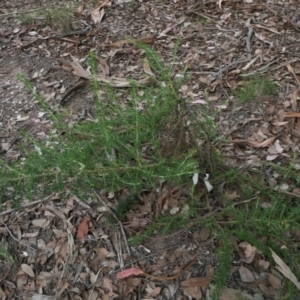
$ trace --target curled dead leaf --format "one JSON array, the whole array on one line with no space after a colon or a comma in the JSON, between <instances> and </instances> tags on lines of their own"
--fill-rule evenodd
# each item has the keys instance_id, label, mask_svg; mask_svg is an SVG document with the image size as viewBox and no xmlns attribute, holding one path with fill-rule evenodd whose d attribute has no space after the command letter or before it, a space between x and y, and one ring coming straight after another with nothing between
<instances>
[{"instance_id":1,"label":"curled dead leaf","mask_svg":"<svg viewBox=\"0 0 300 300\"><path fill-rule=\"evenodd\" d=\"M105 13L104 9L103 7L107 5L108 3L109 5L109 0L105 0L104 2L103 0L103 3L91 12L91 16L94 23L96 24L100 23L103 18L103 17Z\"/></svg>"},{"instance_id":2,"label":"curled dead leaf","mask_svg":"<svg viewBox=\"0 0 300 300\"><path fill-rule=\"evenodd\" d=\"M98 61L100 62L100 67L104 77L105 77L109 76L110 70L109 72L109 67L105 59L104 59L100 57L98 57Z\"/></svg>"},{"instance_id":3,"label":"curled dead leaf","mask_svg":"<svg viewBox=\"0 0 300 300\"><path fill-rule=\"evenodd\" d=\"M247 242L243 242L239 244L239 247L243 249L244 250L244 254L243 261L244 261L249 264L250 263L253 261L255 255L257 250L256 247L253 246Z\"/></svg>"},{"instance_id":4,"label":"curled dead leaf","mask_svg":"<svg viewBox=\"0 0 300 300\"><path fill-rule=\"evenodd\" d=\"M270 264L270 262L269 261L261 260L260 260L258 264L258 265L261 269L266 270L269 268Z\"/></svg>"},{"instance_id":5,"label":"curled dead leaf","mask_svg":"<svg viewBox=\"0 0 300 300\"><path fill-rule=\"evenodd\" d=\"M90 218L88 217L84 217L84 218L80 224L78 228L77 235L76 234L77 239L82 240L84 240L88 233L89 229L90 222Z\"/></svg>"},{"instance_id":6,"label":"curled dead leaf","mask_svg":"<svg viewBox=\"0 0 300 300\"><path fill-rule=\"evenodd\" d=\"M144 58L143 63L143 68L145 73L151 76L155 76L156 75L152 72L148 59L146 58Z\"/></svg>"}]
</instances>

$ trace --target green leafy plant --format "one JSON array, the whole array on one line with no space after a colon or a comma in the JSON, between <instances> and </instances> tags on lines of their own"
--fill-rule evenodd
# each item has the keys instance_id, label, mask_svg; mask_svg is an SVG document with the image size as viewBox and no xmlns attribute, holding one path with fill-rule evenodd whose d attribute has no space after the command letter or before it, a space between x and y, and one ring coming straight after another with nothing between
<instances>
[{"instance_id":1,"label":"green leafy plant","mask_svg":"<svg viewBox=\"0 0 300 300\"><path fill-rule=\"evenodd\" d=\"M46 8L36 10L21 14L18 18L22 23L26 25L39 24L44 24L50 26L54 30L58 30L62 32L67 32L72 30L73 14L73 9L66 6L63 6L59 8L55 8L50 6L44 7Z\"/></svg>"},{"instance_id":2,"label":"green leafy plant","mask_svg":"<svg viewBox=\"0 0 300 300\"><path fill-rule=\"evenodd\" d=\"M282 167L277 166L271 163L262 166L262 170L254 171L249 171L241 173L235 169L228 170L221 173L216 172L219 183L226 181L227 187L239 191L240 199L246 202L240 205L235 205L236 201L231 200L226 202L226 206L218 215L206 220L202 223L212 231L219 240L221 244L219 251L218 261L219 265L216 269L215 292L218 296L223 287L228 286L227 280L231 275L230 271L231 267L231 257L233 253L233 247L230 240L231 235L236 237L241 241L246 241L258 249L271 260L270 248L272 248L283 260L288 266L292 267L294 273L298 279L300 275L299 268L299 254L296 246L295 249L296 240L286 234L295 228L299 229L300 221L300 209L297 203L296 196L291 193L271 188L261 180L261 175L266 166L274 168L277 173L278 186L288 181L292 186L292 182L297 186L298 179L292 166ZM297 295L297 288L288 282L285 282L284 287L276 293L280 299L290 299L285 295ZM285 249L280 248L285 244Z\"/></svg>"},{"instance_id":3,"label":"green leafy plant","mask_svg":"<svg viewBox=\"0 0 300 300\"><path fill-rule=\"evenodd\" d=\"M46 24L52 27L53 29L62 31L63 32L67 32L72 30L72 25L73 17L72 10L66 7L61 7L63 8L55 9L49 9L44 11L44 15Z\"/></svg>"},{"instance_id":4,"label":"green leafy plant","mask_svg":"<svg viewBox=\"0 0 300 300\"><path fill-rule=\"evenodd\" d=\"M221 245L218 250L218 262L219 264L216 270L215 277L215 289L213 295L213 299L217 300L219 298L221 291L223 287L227 286L227 280L230 274L231 268L231 262L232 258L233 250L228 233L228 232L225 231L220 238L221 242Z\"/></svg>"},{"instance_id":5,"label":"green leafy plant","mask_svg":"<svg viewBox=\"0 0 300 300\"><path fill-rule=\"evenodd\" d=\"M267 77L255 77L246 81L241 89L236 92L238 99L244 102L252 100L256 98L262 98L262 97L271 95L276 93L278 89L277 85L273 82Z\"/></svg>"},{"instance_id":6,"label":"green leafy plant","mask_svg":"<svg viewBox=\"0 0 300 300\"><path fill-rule=\"evenodd\" d=\"M213 198L218 199L225 196L216 187L225 187L237 191L241 199L247 201L237 206L235 200L229 199L217 214L203 220L198 218L199 207L207 209L210 203L200 200L205 192L193 188L187 214L160 216L142 232L131 236L129 240L131 245L137 245L157 233L169 234L173 231L188 227L192 221L194 226L205 225L216 236L220 244L214 283L216 289L213 297L218 297L231 275L231 260L234 252L230 240L230 235L235 235L239 240L249 242L268 256L270 246L295 271L295 275L299 277L299 256L295 241L287 237L286 232L300 226L300 209L296 199L292 194L272 189L257 176L262 174L265 167L272 167L278 174L278 186L288 181L296 187L299 185L299 177L292 165L285 167L270 163L263 165L261 170L241 171L225 166L224 158L216 146L219 139L214 117L206 106L196 116L188 112L187 105L180 95L179 90L186 79L184 70L181 77L175 77L171 64L166 64L158 54L145 45L139 45L144 51L154 74L153 78L154 84L148 87L140 87L132 80L130 93L126 99L121 99L112 87L105 85L106 96L99 96L100 85L97 79L97 59L93 52L89 57L96 109L93 118L85 120L69 129L64 120L64 116L55 108L50 108L28 80L23 75L18 77L32 93L53 123L53 130L45 141L38 141L28 135L24 135L26 142L21 151L21 159L15 163L0 162L0 191L1 203L8 199L14 199L16 206L25 197L40 197L54 191L64 191L67 187L80 196L88 194L95 190L117 191L125 187L135 196L144 187L150 189L156 187L159 181L170 181L180 184L190 182L193 174L198 172L200 177L206 172L210 173L214 187ZM266 95L275 91L275 87L269 82L262 84L254 80L245 85L245 90L254 97ZM127 212L136 204L137 197L131 196L126 199L121 199L115 208L116 216L122 221ZM281 295L297 295L296 287L286 282ZM263 207L263 202L270 202L270 207ZM289 251L280 248L283 244L287 246ZM120 106L120 100L127 104Z\"/></svg>"},{"instance_id":7,"label":"green leafy plant","mask_svg":"<svg viewBox=\"0 0 300 300\"><path fill-rule=\"evenodd\" d=\"M171 215L159 216L154 223L148 225L144 231L136 235L132 235L129 240L130 245L136 246L144 242L148 237L152 237L158 234L164 236L166 236L177 230L185 228L189 225L191 221L190 216L192 215L188 211L187 214Z\"/></svg>"},{"instance_id":8,"label":"green leafy plant","mask_svg":"<svg viewBox=\"0 0 300 300\"><path fill-rule=\"evenodd\" d=\"M14 258L10 253L10 251L9 251L7 242L4 240L3 239L0 243L0 257L5 258L3 259L10 261L8 262L13 263L15 262Z\"/></svg>"},{"instance_id":9,"label":"green leafy plant","mask_svg":"<svg viewBox=\"0 0 300 300\"><path fill-rule=\"evenodd\" d=\"M146 88L140 88L132 81L130 96L126 107L122 107L112 88L106 87L108 99L101 99L99 92L99 83L96 78L96 58L94 54L90 54L96 110L94 119L77 124L71 129L67 129L63 121L63 116L56 110L48 107L32 85L24 76L20 75L19 78L35 96L53 122L55 128L46 143L37 141L26 135L27 141L31 148L23 147L22 155L23 161L13 164L7 164L2 161L0 185L3 191L9 194L22 194L25 190L27 198L33 193L37 196L50 189L57 190L63 190L66 186L82 193L96 189L117 190L126 185L133 192L138 190L143 186L154 187L160 179L181 183L198 170L198 163L196 159L196 150L186 147L186 140L183 116L183 111L178 111L178 106L183 103L177 92L179 86L173 81L172 70L164 67L164 63L159 56L152 50L145 48L146 53L153 69L161 78L157 79L157 85ZM58 133L64 131L64 136Z\"/></svg>"}]
</instances>

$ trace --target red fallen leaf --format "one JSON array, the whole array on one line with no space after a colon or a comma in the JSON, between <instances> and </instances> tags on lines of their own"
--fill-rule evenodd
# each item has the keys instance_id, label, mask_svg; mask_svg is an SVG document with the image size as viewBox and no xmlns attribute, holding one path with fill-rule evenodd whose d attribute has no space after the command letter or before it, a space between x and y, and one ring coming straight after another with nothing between
<instances>
[{"instance_id":1,"label":"red fallen leaf","mask_svg":"<svg viewBox=\"0 0 300 300\"><path fill-rule=\"evenodd\" d=\"M127 269L123 271L117 273L116 276L119 279L123 279L132 275L141 275L145 273L141 270L136 268L129 268L131 269Z\"/></svg>"},{"instance_id":2,"label":"red fallen leaf","mask_svg":"<svg viewBox=\"0 0 300 300\"><path fill-rule=\"evenodd\" d=\"M77 239L82 240L84 240L88 233L89 228L90 218L88 217L84 217L84 218L80 224L78 228L77 235L76 234Z\"/></svg>"}]
</instances>

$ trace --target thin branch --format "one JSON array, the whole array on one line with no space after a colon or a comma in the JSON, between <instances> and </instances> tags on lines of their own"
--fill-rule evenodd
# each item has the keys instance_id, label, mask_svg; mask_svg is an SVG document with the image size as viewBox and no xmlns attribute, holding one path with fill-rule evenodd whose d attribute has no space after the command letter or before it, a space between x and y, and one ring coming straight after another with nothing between
<instances>
[{"instance_id":1,"label":"thin branch","mask_svg":"<svg viewBox=\"0 0 300 300\"><path fill-rule=\"evenodd\" d=\"M127 240L122 223L120 221L111 209L101 197L96 193L97 198L100 200L103 205L107 208L110 213L115 219L120 227L121 232L122 234L126 249L129 255L131 256L131 252L129 247L128 244Z\"/></svg>"},{"instance_id":2,"label":"thin branch","mask_svg":"<svg viewBox=\"0 0 300 300\"><path fill-rule=\"evenodd\" d=\"M243 60L235 61L227 65L222 68L217 72L212 75L211 77L215 78L219 76L225 71L226 71L231 68L231 67L235 65L249 62L249 59L245 59Z\"/></svg>"},{"instance_id":3,"label":"thin branch","mask_svg":"<svg viewBox=\"0 0 300 300\"><path fill-rule=\"evenodd\" d=\"M249 61L250 61L252 57L251 54L251 39L253 32L253 28L251 27L251 23L252 17L250 18L246 21L246 27L248 27L248 33L246 41L246 45L247 57Z\"/></svg>"},{"instance_id":4,"label":"thin branch","mask_svg":"<svg viewBox=\"0 0 300 300\"><path fill-rule=\"evenodd\" d=\"M9 234L12 238L14 240L21 244L22 244L33 251L34 251L35 254L36 250L36 249L33 248L27 244L17 239L12 233L4 222L2 222L2 225L4 225Z\"/></svg>"},{"instance_id":5,"label":"thin branch","mask_svg":"<svg viewBox=\"0 0 300 300\"><path fill-rule=\"evenodd\" d=\"M18 208L6 210L6 211L0 213L0 217L1 216L8 214L20 209L35 205L36 204L41 203L48 200L49 199L54 195L56 194L54 193L52 193L52 194L42 199L38 200L28 203L21 205L22 206L18 209Z\"/></svg>"}]
</instances>

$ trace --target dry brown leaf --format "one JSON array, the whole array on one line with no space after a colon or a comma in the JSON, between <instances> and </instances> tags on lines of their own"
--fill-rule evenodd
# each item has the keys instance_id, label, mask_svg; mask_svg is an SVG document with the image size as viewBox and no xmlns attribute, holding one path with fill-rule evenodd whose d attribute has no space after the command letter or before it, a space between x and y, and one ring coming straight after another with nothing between
<instances>
[{"instance_id":1,"label":"dry brown leaf","mask_svg":"<svg viewBox=\"0 0 300 300\"><path fill-rule=\"evenodd\" d=\"M300 290L300 283L296 277L292 272L291 270L282 260L272 249L270 249L272 254L273 259L274 259L277 264L277 266L276 268L288 279L292 282L293 282L296 287Z\"/></svg>"},{"instance_id":2,"label":"dry brown leaf","mask_svg":"<svg viewBox=\"0 0 300 300\"><path fill-rule=\"evenodd\" d=\"M2 150L7 151L10 149L11 145L10 143L5 143L3 141L1 145L2 149Z\"/></svg>"},{"instance_id":3,"label":"dry brown leaf","mask_svg":"<svg viewBox=\"0 0 300 300\"><path fill-rule=\"evenodd\" d=\"M95 9L91 12L91 15L92 19L96 25L97 24L100 23L103 17L105 12L103 8L105 5L110 4L109 1L111 0L104 0L102 4L100 5Z\"/></svg>"},{"instance_id":4,"label":"dry brown leaf","mask_svg":"<svg viewBox=\"0 0 300 300\"><path fill-rule=\"evenodd\" d=\"M28 279L27 275L23 274L25 275L18 276L17 279L17 286L20 290L23 289L27 282L27 277Z\"/></svg>"},{"instance_id":5,"label":"dry brown leaf","mask_svg":"<svg viewBox=\"0 0 300 300\"><path fill-rule=\"evenodd\" d=\"M300 134L300 118L297 118L296 127L295 131L298 133L298 137Z\"/></svg>"},{"instance_id":6,"label":"dry brown leaf","mask_svg":"<svg viewBox=\"0 0 300 300\"><path fill-rule=\"evenodd\" d=\"M209 80L208 76L199 76L199 79L198 80L203 83L208 84Z\"/></svg>"},{"instance_id":7,"label":"dry brown leaf","mask_svg":"<svg viewBox=\"0 0 300 300\"><path fill-rule=\"evenodd\" d=\"M273 274L269 273L271 274L268 274L268 280L271 285L274 289L280 289L281 287L281 282L280 278L279 278Z\"/></svg>"},{"instance_id":8,"label":"dry brown leaf","mask_svg":"<svg viewBox=\"0 0 300 300\"><path fill-rule=\"evenodd\" d=\"M300 118L300 113L298 112L286 112L284 115L284 117L295 117Z\"/></svg>"},{"instance_id":9,"label":"dry brown leaf","mask_svg":"<svg viewBox=\"0 0 300 300\"><path fill-rule=\"evenodd\" d=\"M193 277L181 282L181 286L186 287L202 287L206 286L211 283L212 279L207 277Z\"/></svg>"},{"instance_id":10,"label":"dry brown leaf","mask_svg":"<svg viewBox=\"0 0 300 300\"><path fill-rule=\"evenodd\" d=\"M285 121L279 122L281 121L276 121L272 123L274 126L283 126L289 124L289 121Z\"/></svg>"},{"instance_id":11,"label":"dry brown leaf","mask_svg":"<svg viewBox=\"0 0 300 300\"><path fill-rule=\"evenodd\" d=\"M133 293L137 286L140 286L141 282L141 279L139 278L128 278L126 281L126 285L125 283L126 288L124 292L125 296L126 295Z\"/></svg>"},{"instance_id":12,"label":"dry brown leaf","mask_svg":"<svg viewBox=\"0 0 300 300\"><path fill-rule=\"evenodd\" d=\"M145 73L151 76L155 76L155 74L153 73L149 64L149 62L147 58L144 58L143 63L143 68Z\"/></svg>"},{"instance_id":13,"label":"dry brown leaf","mask_svg":"<svg viewBox=\"0 0 300 300\"><path fill-rule=\"evenodd\" d=\"M30 299L33 300L55 300L58 299L54 296L49 296L42 294L33 293Z\"/></svg>"},{"instance_id":14,"label":"dry brown leaf","mask_svg":"<svg viewBox=\"0 0 300 300\"><path fill-rule=\"evenodd\" d=\"M107 83L114 87L131 87L131 85L130 81L134 81L136 85L137 85L141 86L146 85L153 83L153 79L152 79L148 77L143 79L137 80L133 80L125 78L115 77L97 76L96 79L101 82ZM85 71L79 63L75 59L70 63L74 71L74 75L87 79L92 79L88 72Z\"/></svg>"},{"instance_id":15,"label":"dry brown leaf","mask_svg":"<svg viewBox=\"0 0 300 300\"><path fill-rule=\"evenodd\" d=\"M46 219L36 219L31 222L32 224L33 225L41 228L45 228L50 224L50 220Z\"/></svg>"},{"instance_id":16,"label":"dry brown leaf","mask_svg":"<svg viewBox=\"0 0 300 300\"><path fill-rule=\"evenodd\" d=\"M218 5L220 10L222 10L222 1L224 0L218 0Z\"/></svg>"},{"instance_id":17,"label":"dry brown leaf","mask_svg":"<svg viewBox=\"0 0 300 300\"><path fill-rule=\"evenodd\" d=\"M297 82L300 87L300 82L298 77L295 73L294 70L290 64L287 64L287 68L289 72L293 75Z\"/></svg>"},{"instance_id":18,"label":"dry brown leaf","mask_svg":"<svg viewBox=\"0 0 300 300\"><path fill-rule=\"evenodd\" d=\"M105 259L109 252L106 248L98 248L97 250L96 248L96 253L98 257L99 257L101 261Z\"/></svg>"},{"instance_id":19,"label":"dry brown leaf","mask_svg":"<svg viewBox=\"0 0 300 300\"><path fill-rule=\"evenodd\" d=\"M156 40L157 39L156 36L148 36L150 37L140 38L142 39L138 39L134 42L146 44L150 44L150 45L154 43Z\"/></svg>"},{"instance_id":20,"label":"dry brown leaf","mask_svg":"<svg viewBox=\"0 0 300 300\"><path fill-rule=\"evenodd\" d=\"M162 211L167 205L167 201L170 196L170 195L171 194L167 193L161 197L157 202L158 207L159 211ZM167 210L167 209L168 208L164 209Z\"/></svg>"},{"instance_id":21,"label":"dry brown leaf","mask_svg":"<svg viewBox=\"0 0 300 300\"><path fill-rule=\"evenodd\" d=\"M231 142L235 144L239 144L244 145L255 148L261 148L269 146L277 137L278 136L273 136L275 137L271 137L266 140L262 142L258 142L253 140L232 140Z\"/></svg>"},{"instance_id":22,"label":"dry brown leaf","mask_svg":"<svg viewBox=\"0 0 300 300\"><path fill-rule=\"evenodd\" d=\"M256 247L251 246L253 245L248 244L245 249L245 258L243 259L247 264L248 262L248 264L252 262L256 252Z\"/></svg>"},{"instance_id":23,"label":"dry brown leaf","mask_svg":"<svg viewBox=\"0 0 300 300\"><path fill-rule=\"evenodd\" d=\"M80 17L82 13L85 5L84 4L83 2L77 9L77 13Z\"/></svg>"},{"instance_id":24,"label":"dry brown leaf","mask_svg":"<svg viewBox=\"0 0 300 300\"><path fill-rule=\"evenodd\" d=\"M24 287L24 291L27 293L35 291L36 287L35 282L35 280L30 279L29 281L28 279L26 286Z\"/></svg>"},{"instance_id":25,"label":"dry brown leaf","mask_svg":"<svg viewBox=\"0 0 300 300\"><path fill-rule=\"evenodd\" d=\"M22 237L29 238L35 237L38 236L39 232L37 230L36 232L24 233L23 232Z\"/></svg>"},{"instance_id":26,"label":"dry brown leaf","mask_svg":"<svg viewBox=\"0 0 300 300\"><path fill-rule=\"evenodd\" d=\"M152 292L151 295L152 297L156 297L160 294L161 290L161 287L155 287Z\"/></svg>"},{"instance_id":27,"label":"dry brown leaf","mask_svg":"<svg viewBox=\"0 0 300 300\"><path fill-rule=\"evenodd\" d=\"M299 228L295 228L291 230L291 233L296 240L299 241L300 239L300 229Z\"/></svg>"},{"instance_id":28,"label":"dry brown leaf","mask_svg":"<svg viewBox=\"0 0 300 300\"><path fill-rule=\"evenodd\" d=\"M199 236L201 241L203 241L207 240L210 234L210 232L208 228L204 227L202 227L200 231L200 232Z\"/></svg>"},{"instance_id":29,"label":"dry brown leaf","mask_svg":"<svg viewBox=\"0 0 300 300\"><path fill-rule=\"evenodd\" d=\"M240 266L239 271L241 279L244 282L253 282L255 279L253 273L247 268L243 266Z\"/></svg>"},{"instance_id":30,"label":"dry brown leaf","mask_svg":"<svg viewBox=\"0 0 300 300\"><path fill-rule=\"evenodd\" d=\"M138 230L144 228L147 224L147 220L145 219L134 218L130 224L127 226L135 230Z\"/></svg>"},{"instance_id":31,"label":"dry brown leaf","mask_svg":"<svg viewBox=\"0 0 300 300\"><path fill-rule=\"evenodd\" d=\"M208 99L210 101L215 101L219 100L220 96L216 95L218 96L209 96Z\"/></svg>"},{"instance_id":32,"label":"dry brown leaf","mask_svg":"<svg viewBox=\"0 0 300 300\"><path fill-rule=\"evenodd\" d=\"M298 107L297 100L297 90L295 89L291 95L292 109L294 112L297 110L297 105Z\"/></svg>"},{"instance_id":33,"label":"dry brown leaf","mask_svg":"<svg viewBox=\"0 0 300 300\"><path fill-rule=\"evenodd\" d=\"M109 67L105 59L104 59L100 57L98 59L100 63L100 67L104 77L110 76L109 75Z\"/></svg>"},{"instance_id":34,"label":"dry brown leaf","mask_svg":"<svg viewBox=\"0 0 300 300\"><path fill-rule=\"evenodd\" d=\"M68 253L68 242L66 239L62 244L60 248L59 249L59 253L61 257L65 260L66 260Z\"/></svg>"},{"instance_id":35,"label":"dry brown leaf","mask_svg":"<svg viewBox=\"0 0 300 300\"><path fill-rule=\"evenodd\" d=\"M200 288L198 287L186 287L184 290L184 294L190 298L191 296L193 299L200 300L202 299L202 293Z\"/></svg>"},{"instance_id":36,"label":"dry brown leaf","mask_svg":"<svg viewBox=\"0 0 300 300\"><path fill-rule=\"evenodd\" d=\"M113 280L110 278L106 276L105 276L103 280L103 288L104 288L109 291L112 291L116 289L114 285L113 284Z\"/></svg>"},{"instance_id":37,"label":"dry brown leaf","mask_svg":"<svg viewBox=\"0 0 300 300\"><path fill-rule=\"evenodd\" d=\"M215 266L214 268L211 264L207 264L209 265L206 265L205 269L205 273L207 277L212 278L214 274L214 272Z\"/></svg>"},{"instance_id":38,"label":"dry brown leaf","mask_svg":"<svg viewBox=\"0 0 300 300\"><path fill-rule=\"evenodd\" d=\"M83 78L88 79L90 79L90 74L83 69L83 68L76 59L73 58L73 60L70 64L74 71L74 75L76 75Z\"/></svg>"},{"instance_id":39,"label":"dry brown leaf","mask_svg":"<svg viewBox=\"0 0 300 300\"><path fill-rule=\"evenodd\" d=\"M35 281L37 286L39 287L43 287L47 286L47 282L46 278L42 275L37 275Z\"/></svg>"},{"instance_id":40,"label":"dry brown leaf","mask_svg":"<svg viewBox=\"0 0 300 300\"><path fill-rule=\"evenodd\" d=\"M270 292L267 286L263 284L258 284L258 286L263 293L264 295L269 296L270 294Z\"/></svg>"},{"instance_id":41,"label":"dry brown leaf","mask_svg":"<svg viewBox=\"0 0 300 300\"><path fill-rule=\"evenodd\" d=\"M128 284L136 287L139 286L141 283L141 279L139 278L127 278L129 279L125 282L128 283Z\"/></svg>"},{"instance_id":42,"label":"dry brown leaf","mask_svg":"<svg viewBox=\"0 0 300 300\"><path fill-rule=\"evenodd\" d=\"M45 208L50 211L54 213L57 216L63 220L67 219L66 218L66 217L62 211L51 205L46 205Z\"/></svg>"},{"instance_id":43,"label":"dry brown leaf","mask_svg":"<svg viewBox=\"0 0 300 300\"><path fill-rule=\"evenodd\" d=\"M225 199L232 200L239 198L241 197L239 196L237 191L235 191L226 193L225 194L224 196L227 198Z\"/></svg>"},{"instance_id":44,"label":"dry brown leaf","mask_svg":"<svg viewBox=\"0 0 300 300\"><path fill-rule=\"evenodd\" d=\"M33 278L35 277L35 275L32 269L29 265L25 264L21 264L21 267L24 272L29 276Z\"/></svg>"},{"instance_id":45,"label":"dry brown leaf","mask_svg":"<svg viewBox=\"0 0 300 300\"><path fill-rule=\"evenodd\" d=\"M250 263L253 261L255 255L257 250L256 247L253 246L247 242L243 242L242 244L241 242L239 246L243 249L244 249L244 256L245 256L242 260L249 264Z\"/></svg>"},{"instance_id":46,"label":"dry brown leaf","mask_svg":"<svg viewBox=\"0 0 300 300\"><path fill-rule=\"evenodd\" d=\"M95 273L91 271L90 274L90 281L93 285L97 280L98 278L98 274L95 274Z\"/></svg>"},{"instance_id":47,"label":"dry brown leaf","mask_svg":"<svg viewBox=\"0 0 300 300\"><path fill-rule=\"evenodd\" d=\"M0 288L0 299L5 300L7 299L6 296L5 292L1 289L3 288Z\"/></svg>"},{"instance_id":48,"label":"dry brown leaf","mask_svg":"<svg viewBox=\"0 0 300 300\"><path fill-rule=\"evenodd\" d=\"M90 293L89 294L88 300L95 300L99 299L99 292L95 290L94 290Z\"/></svg>"},{"instance_id":49,"label":"dry brown leaf","mask_svg":"<svg viewBox=\"0 0 300 300\"><path fill-rule=\"evenodd\" d=\"M273 204L265 201L261 203L261 207L264 208L272 208L273 206Z\"/></svg>"},{"instance_id":50,"label":"dry brown leaf","mask_svg":"<svg viewBox=\"0 0 300 300\"><path fill-rule=\"evenodd\" d=\"M105 45L108 47L114 47L119 48L126 44L133 44L137 43L148 44L153 44L156 40L157 39L156 36L149 36L151 37L140 38L142 39L130 40L121 40Z\"/></svg>"},{"instance_id":51,"label":"dry brown leaf","mask_svg":"<svg viewBox=\"0 0 300 300\"><path fill-rule=\"evenodd\" d=\"M115 47L119 48L123 46L124 44L128 44L130 42L126 40L119 40L121 41L117 41L107 45L105 46L111 47Z\"/></svg>"},{"instance_id":52,"label":"dry brown leaf","mask_svg":"<svg viewBox=\"0 0 300 300\"><path fill-rule=\"evenodd\" d=\"M85 239L87 235L89 230L90 218L88 217L84 217L84 218L80 224L78 228L78 229L77 233L76 238L80 240L84 240Z\"/></svg>"},{"instance_id":53,"label":"dry brown leaf","mask_svg":"<svg viewBox=\"0 0 300 300\"><path fill-rule=\"evenodd\" d=\"M258 264L258 265L261 269L266 270L269 268L270 264L270 262L269 261L261 260L260 260Z\"/></svg>"},{"instance_id":54,"label":"dry brown leaf","mask_svg":"<svg viewBox=\"0 0 300 300\"><path fill-rule=\"evenodd\" d=\"M70 284L68 282L64 283L64 284L61 289L57 292L56 299L60 299L60 297L66 289L70 288Z\"/></svg>"},{"instance_id":55,"label":"dry brown leaf","mask_svg":"<svg viewBox=\"0 0 300 300\"><path fill-rule=\"evenodd\" d=\"M114 87L131 87L131 85L130 81L134 81L136 85L147 85L153 83L153 80L149 77L142 79L137 81L124 78L114 77L104 78L106 77L101 76L97 76L97 80L101 81L102 82L107 83Z\"/></svg>"},{"instance_id":56,"label":"dry brown leaf","mask_svg":"<svg viewBox=\"0 0 300 300\"><path fill-rule=\"evenodd\" d=\"M293 189L292 193L298 196L300 196L300 188L297 187Z\"/></svg>"},{"instance_id":57,"label":"dry brown leaf","mask_svg":"<svg viewBox=\"0 0 300 300\"><path fill-rule=\"evenodd\" d=\"M160 33L158 37L159 38L163 37L170 31L174 28L174 25L170 25L172 26L169 26ZM184 22L187 18L187 16L183 15L178 19L177 24L178 25L179 25Z\"/></svg>"},{"instance_id":58,"label":"dry brown leaf","mask_svg":"<svg viewBox=\"0 0 300 300\"><path fill-rule=\"evenodd\" d=\"M229 288L225 288L222 292L218 300L244 300L248 299L245 294L238 290Z\"/></svg>"}]
</instances>

